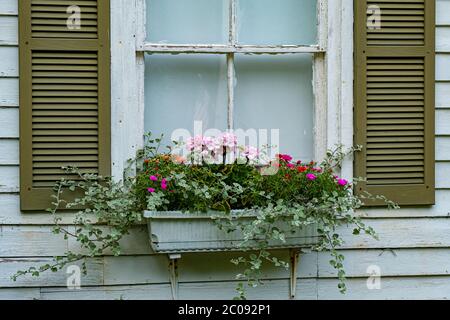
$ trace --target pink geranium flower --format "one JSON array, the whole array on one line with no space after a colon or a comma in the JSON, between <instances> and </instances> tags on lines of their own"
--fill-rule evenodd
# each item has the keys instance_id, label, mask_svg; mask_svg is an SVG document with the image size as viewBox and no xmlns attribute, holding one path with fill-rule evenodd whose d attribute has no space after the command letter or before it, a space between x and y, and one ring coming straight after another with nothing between
<instances>
[{"instance_id":1,"label":"pink geranium flower","mask_svg":"<svg viewBox=\"0 0 450 320\"><path fill-rule=\"evenodd\" d=\"M251 161L256 160L259 155L259 150L256 148L251 146L247 146L244 148L243 155L243 156L247 158Z\"/></svg>"},{"instance_id":2,"label":"pink geranium flower","mask_svg":"<svg viewBox=\"0 0 450 320\"><path fill-rule=\"evenodd\" d=\"M290 163L289 162L286 166L291 169L295 168L295 165Z\"/></svg>"},{"instance_id":3,"label":"pink geranium flower","mask_svg":"<svg viewBox=\"0 0 450 320\"><path fill-rule=\"evenodd\" d=\"M153 188L149 188L147 189L149 193L154 193L155 191L155 189Z\"/></svg>"},{"instance_id":4,"label":"pink geranium flower","mask_svg":"<svg viewBox=\"0 0 450 320\"><path fill-rule=\"evenodd\" d=\"M202 150L203 144L203 136L199 135L197 135L197 136L189 138L187 141L187 149L190 151L198 150Z\"/></svg>"},{"instance_id":5,"label":"pink geranium flower","mask_svg":"<svg viewBox=\"0 0 450 320\"><path fill-rule=\"evenodd\" d=\"M344 179L339 179L338 182L339 185L342 186L346 186L348 183L348 181Z\"/></svg>"},{"instance_id":6,"label":"pink geranium flower","mask_svg":"<svg viewBox=\"0 0 450 320\"><path fill-rule=\"evenodd\" d=\"M158 178L156 176L152 175L151 177L150 175L150 180L153 181L158 181Z\"/></svg>"},{"instance_id":7,"label":"pink geranium flower","mask_svg":"<svg viewBox=\"0 0 450 320\"><path fill-rule=\"evenodd\" d=\"M316 175L310 173L306 175L306 178L311 181L313 181L317 179Z\"/></svg>"},{"instance_id":8,"label":"pink geranium flower","mask_svg":"<svg viewBox=\"0 0 450 320\"><path fill-rule=\"evenodd\" d=\"M237 145L237 136L234 134L230 132L225 132L217 139L222 143L220 144L224 146L222 147L228 147L226 148L234 149Z\"/></svg>"}]
</instances>

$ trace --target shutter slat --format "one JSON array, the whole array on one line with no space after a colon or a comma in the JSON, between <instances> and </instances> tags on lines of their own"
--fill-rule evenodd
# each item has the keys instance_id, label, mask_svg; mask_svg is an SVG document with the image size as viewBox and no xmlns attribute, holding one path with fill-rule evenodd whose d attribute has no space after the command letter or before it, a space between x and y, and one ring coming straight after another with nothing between
<instances>
[{"instance_id":1,"label":"shutter slat","mask_svg":"<svg viewBox=\"0 0 450 320\"><path fill-rule=\"evenodd\" d=\"M53 162L49 163L45 162L38 162L40 163L35 163L32 168L50 168L59 169L65 166L67 164L63 162ZM73 165L78 168L98 168L98 163L96 162L72 162Z\"/></svg>"}]
</instances>

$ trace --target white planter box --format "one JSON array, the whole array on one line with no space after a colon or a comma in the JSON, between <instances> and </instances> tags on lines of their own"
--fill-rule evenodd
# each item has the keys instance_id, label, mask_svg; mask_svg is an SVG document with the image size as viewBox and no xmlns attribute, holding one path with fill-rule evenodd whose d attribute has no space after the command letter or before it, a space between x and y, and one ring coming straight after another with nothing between
<instances>
[{"instance_id":1,"label":"white planter box","mask_svg":"<svg viewBox=\"0 0 450 320\"><path fill-rule=\"evenodd\" d=\"M143 216L148 219L148 225L151 244L154 251L158 253L174 253L197 252L224 251L232 251L243 250L237 246L244 240L239 231L229 233L219 230L217 223L210 217L219 214L212 212L210 214L202 213L194 214L175 211L166 211L162 212L146 211ZM269 243L269 249L292 248L301 248L310 247L318 243L317 226L314 224L300 229L294 233L286 233L286 242L276 241ZM254 219L255 215L247 215L238 218L241 219ZM236 216L236 212L232 212L231 214ZM278 226L283 230L283 225Z\"/></svg>"}]
</instances>

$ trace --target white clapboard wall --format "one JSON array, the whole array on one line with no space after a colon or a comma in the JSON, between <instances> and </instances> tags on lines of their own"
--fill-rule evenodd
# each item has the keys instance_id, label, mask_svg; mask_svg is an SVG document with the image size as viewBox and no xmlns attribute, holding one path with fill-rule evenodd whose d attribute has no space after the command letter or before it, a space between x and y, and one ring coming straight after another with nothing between
<instances>
[{"instance_id":1,"label":"white clapboard wall","mask_svg":"<svg viewBox=\"0 0 450 320\"><path fill-rule=\"evenodd\" d=\"M437 0L437 30L436 121L436 165L437 205L429 208L403 209L395 212L379 209L360 212L379 233L381 241L375 241L362 236L356 238L347 233L345 247L348 293L342 296L336 288L337 282L334 271L328 264L328 254L309 253L302 255L298 274L297 299L450 299L450 218L450 0ZM47 214L22 214L19 209L19 192L18 51L17 42L18 35L17 0L0 0L0 7L0 299L171 299L167 256L151 254L145 227L137 226L123 242L123 256L117 257L109 256L88 260L89 273L82 280L83 289L79 291L66 289L67 274L63 272L43 274L40 278L22 278L13 283L9 277L17 270L49 261L50 257L63 254L68 249L77 249L75 244L51 233L52 218ZM184 299L231 299L234 295L234 276L237 271L230 261L234 254L193 254L182 256L179 267L179 298ZM272 299L288 299L288 271L269 267L264 272L265 285L249 292L249 298ZM382 273L381 290L369 290L367 286L368 272L372 266L378 266ZM64 216L63 223L70 224L71 216ZM276 253L282 258L287 258L287 252Z\"/></svg>"}]
</instances>

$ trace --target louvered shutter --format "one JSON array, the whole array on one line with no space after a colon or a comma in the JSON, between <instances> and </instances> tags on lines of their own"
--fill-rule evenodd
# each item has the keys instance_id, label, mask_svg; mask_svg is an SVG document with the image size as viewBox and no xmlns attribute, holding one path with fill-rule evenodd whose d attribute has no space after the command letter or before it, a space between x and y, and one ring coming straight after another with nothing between
<instances>
[{"instance_id":1,"label":"louvered shutter","mask_svg":"<svg viewBox=\"0 0 450 320\"><path fill-rule=\"evenodd\" d=\"M432 205L435 200L434 126L435 38L435 0L355 0L355 143L364 147L363 151L358 153L355 160L355 175L367 179L365 183L358 184L356 192L360 193L367 191L373 194L380 194L402 205ZM374 28L372 15L377 13L376 8L381 10L381 28ZM377 202L368 202L367 205L382 205Z\"/></svg>"},{"instance_id":2,"label":"louvered shutter","mask_svg":"<svg viewBox=\"0 0 450 320\"><path fill-rule=\"evenodd\" d=\"M42 210L51 206L52 185L65 174L60 168L64 166L76 166L85 172L110 175L110 77L109 0L19 0L20 89L20 156L21 210ZM76 15L80 13L79 28L76 24Z\"/></svg>"}]
</instances>

